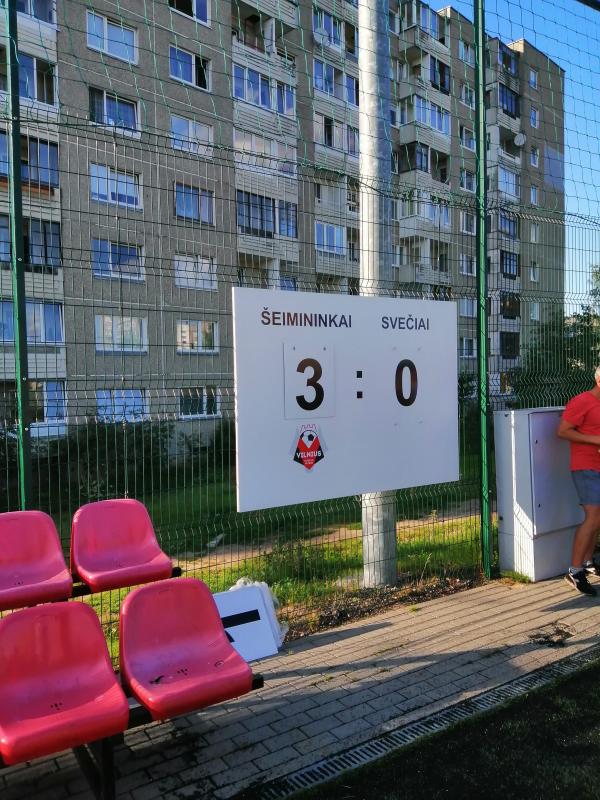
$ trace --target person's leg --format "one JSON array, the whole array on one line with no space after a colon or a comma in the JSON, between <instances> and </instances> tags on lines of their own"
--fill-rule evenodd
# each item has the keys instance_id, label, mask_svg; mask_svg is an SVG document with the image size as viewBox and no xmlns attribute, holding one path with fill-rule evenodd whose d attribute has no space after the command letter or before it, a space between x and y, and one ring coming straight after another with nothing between
<instances>
[{"instance_id":1,"label":"person's leg","mask_svg":"<svg viewBox=\"0 0 600 800\"><path fill-rule=\"evenodd\" d=\"M583 521L576 529L573 541L571 565L565 578L579 593L594 596L597 590L588 582L587 574L595 574L595 569L591 561L600 528L600 472L594 470L572 471L573 481L585 516Z\"/></svg>"},{"instance_id":2,"label":"person's leg","mask_svg":"<svg viewBox=\"0 0 600 800\"><path fill-rule=\"evenodd\" d=\"M576 529L573 542L571 566L577 568L581 568L584 562L591 560L595 549L596 542L600 528L600 505L582 504L585 516L584 520Z\"/></svg>"}]
</instances>

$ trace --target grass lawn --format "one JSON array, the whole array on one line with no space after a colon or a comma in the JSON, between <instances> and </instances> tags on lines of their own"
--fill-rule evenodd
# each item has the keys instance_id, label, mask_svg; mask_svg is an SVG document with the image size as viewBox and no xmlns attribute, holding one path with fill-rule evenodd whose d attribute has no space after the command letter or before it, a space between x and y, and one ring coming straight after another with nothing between
<instances>
[{"instance_id":1,"label":"grass lawn","mask_svg":"<svg viewBox=\"0 0 600 800\"><path fill-rule=\"evenodd\" d=\"M502 707L459 724L443 732L426 738L372 765L348 774L336 781L294 796L299 800L432 800L436 798L482 798L486 800L545 799L575 797L579 800L597 800L600 796L598 769L600 762L600 660L585 669ZM247 793L242 796L250 800L253 794Z\"/></svg>"}]
</instances>

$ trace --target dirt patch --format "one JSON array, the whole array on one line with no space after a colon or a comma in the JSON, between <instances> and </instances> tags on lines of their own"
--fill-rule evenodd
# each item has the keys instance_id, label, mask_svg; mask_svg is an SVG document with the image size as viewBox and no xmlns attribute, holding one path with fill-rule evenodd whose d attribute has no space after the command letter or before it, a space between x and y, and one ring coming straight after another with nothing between
<instances>
[{"instance_id":1,"label":"dirt patch","mask_svg":"<svg viewBox=\"0 0 600 800\"><path fill-rule=\"evenodd\" d=\"M455 578L435 579L415 586L387 587L372 589L360 589L323 602L312 612L304 607L286 607L285 616L289 629L286 640L291 641L319 631L328 629L372 615L376 614L398 605L404 605L412 607L408 610L415 610L414 604L438 597L463 591L483 582L481 579L470 578L464 579Z\"/></svg>"}]
</instances>

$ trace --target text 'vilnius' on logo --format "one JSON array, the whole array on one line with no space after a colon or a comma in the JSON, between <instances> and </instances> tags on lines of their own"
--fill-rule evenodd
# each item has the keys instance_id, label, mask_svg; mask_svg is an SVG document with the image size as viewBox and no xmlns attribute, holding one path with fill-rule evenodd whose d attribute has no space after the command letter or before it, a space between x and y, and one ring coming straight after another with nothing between
<instances>
[{"instance_id":1,"label":"text 'vilnius' on logo","mask_svg":"<svg viewBox=\"0 0 600 800\"><path fill-rule=\"evenodd\" d=\"M310 470L320 461L324 458L324 450L320 440L318 430L315 425L304 425L300 427L293 458L294 462L300 464L308 470Z\"/></svg>"}]
</instances>

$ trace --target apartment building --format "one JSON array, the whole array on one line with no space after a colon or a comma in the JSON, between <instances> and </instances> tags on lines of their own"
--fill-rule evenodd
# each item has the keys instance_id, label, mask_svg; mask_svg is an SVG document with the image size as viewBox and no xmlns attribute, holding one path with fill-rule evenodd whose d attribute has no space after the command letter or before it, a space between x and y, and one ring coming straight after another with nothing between
<instances>
[{"instance_id":1,"label":"apartment building","mask_svg":"<svg viewBox=\"0 0 600 800\"><path fill-rule=\"evenodd\" d=\"M71 0L18 0L29 366L36 436L57 435L84 421L178 420L180 429L210 433L223 411L233 409L233 367L230 288L235 285L357 293L359 257L358 11L355 2L268 0L164 0L149 7L139 0L118 8L106 0L87 5ZM474 52L472 24L450 7L435 11L418 0L393 5L390 15L391 161L394 177L392 248L399 292L459 302L459 353L462 369L475 368L475 227ZM543 298L563 292L564 136L562 70L524 40L507 45L491 38L486 79L488 139L490 326L491 371L500 391L510 392L505 373L516 364L533 326L542 321ZM0 394L5 420L14 419L14 341L9 270L0 270ZM0 130L0 258L9 265L7 133ZM7 91L6 69L0 69L0 91Z\"/></svg>"}]
</instances>

